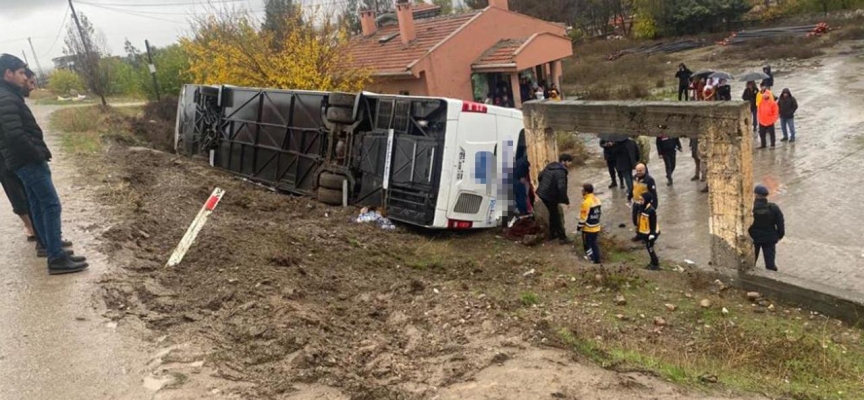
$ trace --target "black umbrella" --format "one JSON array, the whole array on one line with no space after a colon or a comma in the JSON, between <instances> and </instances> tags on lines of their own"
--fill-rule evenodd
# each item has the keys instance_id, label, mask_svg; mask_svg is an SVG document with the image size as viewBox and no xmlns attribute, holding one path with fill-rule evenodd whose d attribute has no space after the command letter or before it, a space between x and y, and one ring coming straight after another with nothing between
<instances>
[{"instance_id":1,"label":"black umbrella","mask_svg":"<svg viewBox=\"0 0 864 400\"><path fill-rule=\"evenodd\" d=\"M769 78L770 77L766 74L762 72L750 72L740 75L738 80L744 82L754 81L758 81Z\"/></svg>"},{"instance_id":2,"label":"black umbrella","mask_svg":"<svg viewBox=\"0 0 864 400\"><path fill-rule=\"evenodd\" d=\"M629 136L618 134L602 134L598 136L602 140L609 142L618 142L625 141L628 137Z\"/></svg>"},{"instance_id":3,"label":"black umbrella","mask_svg":"<svg viewBox=\"0 0 864 400\"><path fill-rule=\"evenodd\" d=\"M712 70L706 70L700 70L696 72L692 75L692 77L697 79L701 78L705 78L714 73L716 71Z\"/></svg>"},{"instance_id":4,"label":"black umbrella","mask_svg":"<svg viewBox=\"0 0 864 400\"><path fill-rule=\"evenodd\" d=\"M726 72L722 71L716 71L708 76L710 77L708 78L724 79L729 80L734 79L732 75Z\"/></svg>"}]
</instances>

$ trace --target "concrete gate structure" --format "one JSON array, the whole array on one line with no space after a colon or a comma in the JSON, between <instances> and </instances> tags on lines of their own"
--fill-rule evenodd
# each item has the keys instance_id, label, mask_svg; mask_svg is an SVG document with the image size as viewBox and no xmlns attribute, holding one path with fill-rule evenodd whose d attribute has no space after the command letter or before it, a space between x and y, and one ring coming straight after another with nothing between
<instances>
[{"instance_id":1,"label":"concrete gate structure","mask_svg":"<svg viewBox=\"0 0 864 400\"><path fill-rule=\"evenodd\" d=\"M539 174L549 162L557 161L558 153L555 130L591 134L619 134L633 137L641 136L697 137L706 144L707 156L710 213L709 230L711 237L711 265L731 271L747 272L753 270L755 263L753 246L747 231L752 222L753 186L752 155L752 117L747 103L739 101L713 102L581 101L541 101L526 103L523 107L526 143L531 164L531 178L536 186ZM662 225L663 212L659 216Z\"/></svg>"}]
</instances>

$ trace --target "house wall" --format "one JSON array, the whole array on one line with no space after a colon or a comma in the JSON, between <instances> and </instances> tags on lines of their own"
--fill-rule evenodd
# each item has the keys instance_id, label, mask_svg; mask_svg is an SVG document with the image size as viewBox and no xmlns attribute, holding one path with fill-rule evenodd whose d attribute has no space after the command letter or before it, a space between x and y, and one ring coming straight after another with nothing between
<instances>
[{"instance_id":1,"label":"house wall","mask_svg":"<svg viewBox=\"0 0 864 400\"><path fill-rule=\"evenodd\" d=\"M427 85L425 74L421 74L420 78L373 78L373 81L368 85L366 90L379 93L394 94L398 94L401 92L407 92L411 95L418 96L429 96L430 92Z\"/></svg>"},{"instance_id":2,"label":"house wall","mask_svg":"<svg viewBox=\"0 0 864 400\"><path fill-rule=\"evenodd\" d=\"M476 60L488 49L503 39L517 39L526 38L540 32L550 32L562 36L567 33L564 27L542 21L513 12L491 8L481 14L472 22L418 63L414 70L425 71L427 75L428 89L432 95L450 97L469 100L473 99L471 79L471 64Z\"/></svg>"}]
</instances>

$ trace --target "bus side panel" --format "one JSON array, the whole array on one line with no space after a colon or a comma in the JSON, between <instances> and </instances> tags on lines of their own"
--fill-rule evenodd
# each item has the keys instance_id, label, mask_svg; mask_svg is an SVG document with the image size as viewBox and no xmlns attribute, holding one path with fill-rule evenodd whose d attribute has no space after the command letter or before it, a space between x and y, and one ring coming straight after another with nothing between
<instances>
[{"instance_id":1,"label":"bus side panel","mask_svg":"<svg viewBox=\"0 0 864 400\"><path fill-rule=\"evenodd\" d=\"M455 149L457 164L456 172L452 179L450 202L447 215L449 219L461 221L471 221L473 228L482 228L494 226L496 209L498 180L497 156L500 151L497 141L497 117L493 114L464 112L459 115L457 142Z\"/></svg>"},{"instance_id":2,"label":"bus side panel","mask_svg":"<svg viewBox=\"0 0 864 400\"><path fill-rule=\"evenodd\" d=\"M454 187L456 179L457 169L461 166L459 158L458 133L458 119L447 120L447 125L441 164L441 176L439 186L439 194L436 205L435 217L430 228L443 229L448 227L448 220L447 216L451 203L451 196L455 196ZM457 108L451 105L450 108Z\"/></svg>"}]
</instances>

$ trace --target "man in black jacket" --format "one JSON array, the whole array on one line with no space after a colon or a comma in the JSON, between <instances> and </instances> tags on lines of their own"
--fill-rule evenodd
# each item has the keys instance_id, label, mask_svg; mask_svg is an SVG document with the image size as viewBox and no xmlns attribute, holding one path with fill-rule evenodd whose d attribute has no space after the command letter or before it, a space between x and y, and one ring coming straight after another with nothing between
<instances>
[{"instance_id":1,"label":"man in black jacket","mask_svg":"<svg viewBox=\"0 0 864 400\"><path fill-rule=\"evenodd\" d=\"M614 148L615 150L616 169L620 177L623 177L628 193L633 191L633 171L639 162L640 154L638 144L633 140L627 137L625 140L617 142Z\"/></svg>"},{"instance_id":2,"label":"man in black jacket","mask_svg":"<svg viewBox=\"0 0 864 400\"><path fill-rule=\"evenodd\" d=\"M22 93L27 83L26 64L16 57L4 53L0 58L0 73L3 77L0 81L0 152L5 160L5 166L19 177L26 191L34 225L41 241L45 244L47 250L49 274L60 274L83 271L88 266L83 257L73 256L71 251L63 249L61 234L61 205L51 178L51 173L48 163L52 156L45 143L42 132L29 108L25 103Z\"/></svg>"},{"instance_id":3,"label":"man in black jacket","mask_svg":"<svg viewBox=\"0 0 864 400\"><path fill-rule=\"evenodd\" d=\"M775 263L776 251L776 245L785 235L785 223L783 213L777 205L766 200L769 194L768 189L762 185L757 185L754 191L756 198L754 204L753 214L754 220L748 231L754 243L756 260L758 260L760 250L764 252L765 265L767 270L778 271Z\"/></svg>"},{"instance_id":4,"label":"man in black jacket","mask_svg":"<svg viewBox=\"0 0 864 400\"><path fill-rule=\"evenodd\" d=\"M683 151L683 149L679 138L673 138L666 136L659 136L656 140L657 149L664 162L667 181L667 186L673 186L673 173L676 168L677 156L677 152Z\"/></svg>"},{"instance_id":5,"label":"man in black jacket","mask_svg":"<svg viewBox=\"0 0 864 400\"><path fill-rule=\"evenodd\" d=\"M574 158L568 154L560 154L558 162L549 163L541 173L538 178L538 185L536 193L546 207L549 213L549 227L550 231L549 240L559 239L562 244L568 244L573 242L567 237L562 216L559 210L559 204L569 205L568 188L568 168Z\"/></svg>"},{"instance_id":6,"label":"man in black jacket","mask_svg":"<svg viewBox=\"0 0 864 400\"><path fill-rule=\"evenodd\" d=\"M788 88L784 88L779 98L778 103L781 127L783 137L780 142L786 142L795 143L795 128L794 119L798 106L797 100L792 96L791 92Z\"/></svg>"},{"instance_id":7,"label":"man in black jacket","mask_svg":"<svg viewBox=\"0 0 864 400\"><path fill-rule=\"evenodd\" d=\"M692 72L687 68L685 64L681 63L677 72L675 76L679 80L678 95L678 101L686 100L685 101L689 100L689 90L690 80L692 76Z\"/></svg>"}]
</instances>

